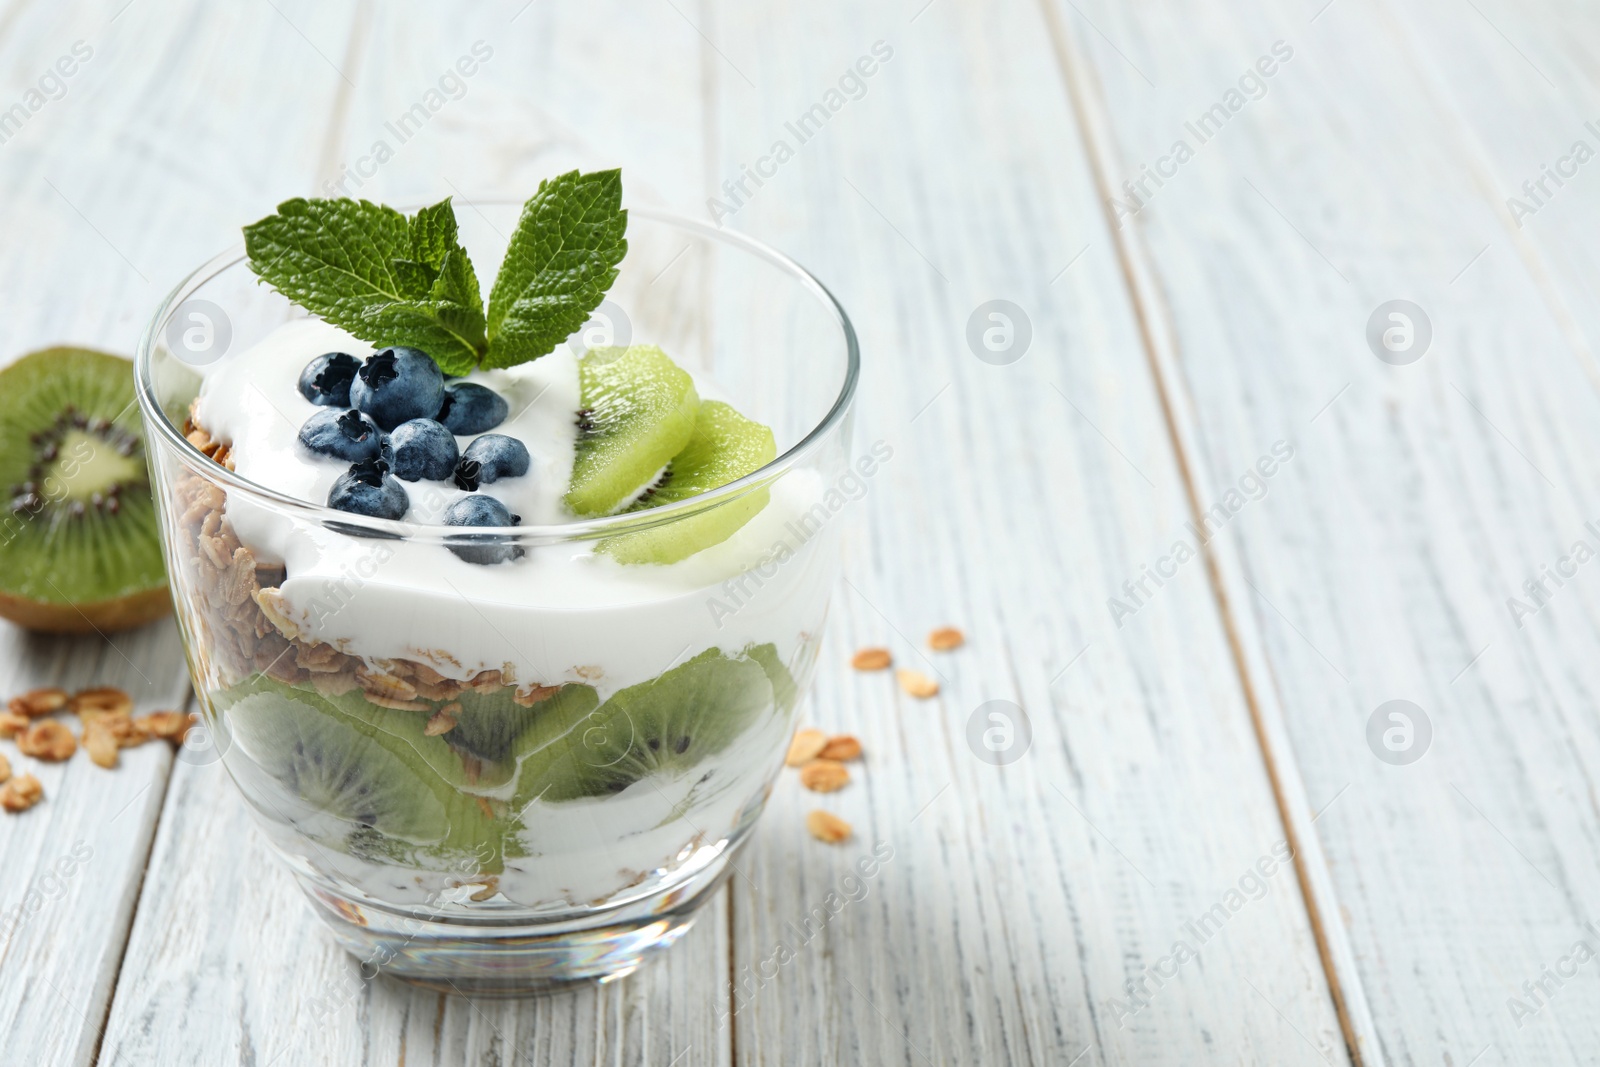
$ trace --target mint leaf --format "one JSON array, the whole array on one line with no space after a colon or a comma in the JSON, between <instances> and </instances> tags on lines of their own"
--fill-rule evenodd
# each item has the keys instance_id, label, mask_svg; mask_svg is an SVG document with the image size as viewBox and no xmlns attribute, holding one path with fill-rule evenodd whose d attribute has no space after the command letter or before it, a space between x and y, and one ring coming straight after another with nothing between
<instances>
[{"instance_id":1,"label":"mint leaf","mask_svg":"<svg viewBox=\"0 0 1600 1067\"><path fill-rule=\"evenodd\" d=\"M625 253L627 213L621 207L621 181L619 170L582 174L576 170L542 182L536 194L526 202L490 295L487 320L488 351L482 362L485 367L505 367L542 357L585 323L618 275L617 265Z\"/></svg>"},{"instance_id":2,"label":"mint leaf","mask_svg":"<svg viewBox=\"0 0 1600 1067\"><path fill-rule=\"evenodd\" d=\"M426 351L447 373L465 374L476 366L488 346L481 297L475 273L457 237L456 219L448 198L409 219L398 211L363 200L297 198L280 203L277 213L243 229L251 271L284 296L327 321L374 345L406 345Z\"/></svg>"}]
</instances>

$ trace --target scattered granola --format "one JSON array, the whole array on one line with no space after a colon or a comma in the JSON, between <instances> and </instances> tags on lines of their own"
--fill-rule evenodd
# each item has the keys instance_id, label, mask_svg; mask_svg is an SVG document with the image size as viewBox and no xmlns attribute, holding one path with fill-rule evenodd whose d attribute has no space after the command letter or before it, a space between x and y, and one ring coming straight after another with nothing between
<instances>
[{"instance_id":1,"label":"scattered granola","mask_svg":"<svg viewBox=\"0 0 1600 1067\"><path fill-rule=\"evenodd\" d=\"M0 737L11 738L28 727L29 721L27 717L7 711L8 712L0 712Z\"/></svg>"},{"instance_id":2,"label":"scattered granola","mask_svg":"<svg viewBox=\"0 0 1600 1067\"><path fill-rule=\"evenodd\" d=\"M808 789L818 792L831 792L843 788L850 780L849 772L841 762L819 759L808 763L800 769L800 780L802 785Z\"/></svg>"},{"instance_id":3,"label":"scattered granola","mask_svg":"<svg viewBox=\"0 0 1600 1067\"><path fill-rule=\"evenodd\" d=\"M896 671L896 680L904 692L919 699L926 699L937 695L939 691L939 684L920 672L909 668L903 668Z\"/></svg>"},{"instance_id":4,"label":"scattered granola","mask_svg":"<svg viewBox=\"0 0 1600 1067\"><path fill-rule=\"evenodd\" d=\"M952 627L942 627L932 631L928 638L928 644L931 649L938 651L946 651L955 649L965 644L965 636L960 629Z\"/></svg>"},{"instance_id":5,"label":"scattered granola","mask_svg":"<svg viewBox=\"0 0 1600 1067\"><path fill-rule=\"evenodd\" d=\"M77 742L71 730L62 722L55 720L41 720L31 724L25 732L17 738L17 744L23 754L48 761L62 761L71 757L77 748Z\"/></svg>"},{"instance_id":6,"label":"scattered granola","mask_svg":"<svg viewBox=\"0 0 1600 1067\"><path fill-rule=\"evenodd\" d=\"M118 752L121 745L111 726L106 721L111 716L98 716L85 721L83 733L83 745L91 760L97 765L108 769L115 768L119 763Z\"/></svg>"},{"instance_id":7,"label":"scattered granola","mask_svg":"<svg viewBox=\"0 0 1600 1067\"><path fill-rule=\"evenodd\" d=\"M11 777L11 769L9 761L2 752L0 754L0 783L3 783Z\"/></svg>"},{"instance_id":8,"label":"scattered granola","mask_svg":"<svg viewBox=\"0 0 1600 1067\"><path fill-rule=\"evenodd\" d=\"M807 763L819 755L827 742L827 736L820 730L807 728L796 731L788 751L785 762L788 767L798 767Z\"/></svg>"},{"instance_id":9,"label":"scattered granola","mask_svg":"<svg viewBox=\"0 0 1600 1067\"><path fill-rule=\"evenodd\" d=\"M183 712L167 710L152 713L134 720L133 725L135 733L145 739L157 738L169 741L175 744L181 744L188 730L193 723L193 716Z\"/></svg>"},{"instance_id":10,"label":"scattered granola","mask_svg":"<svg viewBox=\"0 0 1600 1067\"><path fill-rule=\"evenodd\" d=\"M22 774L7 781L0 789L0 807L11 813L20 813L35 805L43 796L42 786L37 778L29 774Z\"/></svg>"},{"instance_id":11,"label":"scattered granola","mask_svg":"<svg viewBox=\"0 0 1600 1067\"><path fill-rule=\"evenodd\" d=\"M68 702L69 710L83 718L100 714L131 713L134 705L130 696L122 690L114 687L98 687L79 691L72 696Z\"/></svg>"},{"instance_id":12,"label":"scattered granola","mask_svg":"<svg viewBox=\"0 0 1600 1067\"><path fill-rule=\"evenodd\" d=\"M457 724L456 713L461 711L461 704L453 702L441 707L429 718L424 728L424 735L429 736L437 736L446 733L455 728Z\"/></svg>"},{"instance_id":13,"label":"scattered granola","mask_svg":"<svg viewBox=\"0 0 1600 1067\"><path fill-rule=\"evenodd\" d=\"M829 738L818 754L820 758L827 760L842 761L850 761L860 758L863 750L858 739L852 735L836 735Z\"/></svg>"},{"instance_id":14,"label":"scattered granola","mask_svg":"<svg viewBox=\"0 0 1600 1067\"><path fill-rule=\"evenodd\" d=\"M68 697L66 692L58 688L38 688L13 698L9 701L8 709L12 714L31 717L44 715L60 710L68 704Z\"/></svg>"},{"instance_id":15,"label":"scattered granola","mask_svg":"<svg viewBox=\"0 0 1600 1067\"><path fill-rule=\"evenodd\" d=\"M866 648L857 652L852 659L851 664L854 669L864 671L874 671L888 668L892 663L892 656L886 648Z\"/></svg>"},{"instance_id":16,"label":"scattered granola","mask_svg":"<svg viewBox=\"0 0 1600 1067\"><path fill-rule=\"evenodd\" d=\"M813 810L806 816L806 825L812 836L821 841L832 844L847 840L852 835L852 829L849 823L830 813L820 810Z\"/></svg>"}]
</instances>

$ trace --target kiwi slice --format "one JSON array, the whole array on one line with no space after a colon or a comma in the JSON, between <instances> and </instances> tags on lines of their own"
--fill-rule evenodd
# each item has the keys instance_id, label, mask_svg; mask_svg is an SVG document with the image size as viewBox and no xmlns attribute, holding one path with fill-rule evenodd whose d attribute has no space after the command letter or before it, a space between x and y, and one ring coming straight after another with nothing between
<instances>
[{"instance_id":1,"label":"kiwi slice","mask_svg":"<svg viewBox=\"0 0 1600 1067\"><path fill-rule=\"evenodd\" d=\"M9 504L0 520L0 615L31 629L59 633L103 632L137 626L168 613L171 608L135 400L132 363L114 355L79 348L50 348L27 355L0 372L0 487L9 488Z\"/></svg>"},{"instance_id":2,"label":"kiwi slice","mask_svg":"<svg viewBox=\"0 0 1600 1067\"><path fill-rule=\"evenodd\" d=\"M746 647L744 654L758 664L766 674L773 690L775 703L781 713L788 714L793 708L799 696L798 687L790 670L780 658L773 643L760 644Z\"/></svg>"},{"instance_id":3,"label":"kiwi slice","mask_svg":"<svg viewBox=\"0 0 1600 1067\"><path fill-rule=\"evenodd\" d=\"M573 472L565 503L574 514L585 517L609 516L628 506L658 479L663 468L687 444L695 428L700 402L691 377L655 346L593 347L582 357L579 365L580 395L579 428Z\"/></svg>"},{"instance_id":4,"label":"kiwi slice","mask_svg":"<svg viewBox=\"0 0 1600 1067\"><path fill-rule=\"evenodd\" d=\"M340 709L317 693L258 677L213 698L234 751L227 764L244 792L267 816L290 825L323 846L377 861L400 862L438 869L456 869L462 857L471 856L483 870L494 873L501 862L503 806L456 790L434 767L450 754L445 743L416 731L416 738L403 738ZM418 713L392 712L397 723L421 718Z\"/></svg>"},{"instance_id":5,"label":"kiwi slice","mask_svg":"<svg viewBox=\"0 0 1600 1067\"><path fill-rule=\"evenodd\" d=\"M381 729L407 744L432 770L452 786L469 793L497 796L515 776L519 761L528 752L571 729L580 718L595 709L599 702L593 687L571 683L530 708L514 701L510 689L488 694L465 692L452 699L457 726L437 737L425 735L428 712L399 712L371 704L357 691L328 699L343 712Z\"/></svg>"},{"instance_id":6,"label":"kiwi slice","mask_svg":"<svg viewBox=\"0 0 1600 1067\"><path fill-rule=\"evenodd\" d=\"M672 458L663 477L627 510L638 511L680 501L720 487L756 471L776 458L775 438L769 428L744 417L730 405L717 401L702 402L692 435L684 448ZM760 487L694 516L655 528L605 539L595 547L624 563L671 563L727 540L767 504L770 492Z\"/></svg>"},{"instance_id":7,"label":"kiwi slice","mask_svg":"<svg viewBox=\"0 0 1600 1067\"><path fill-rule=\"evenodd\" d=\"M692 769L708 756L721 752L774 703L773 687L762 665L746 657L731 658L714 647L652 680L619 691L592 713L579 717L570 731L541 742L524 756L513 805L518 811L534 800L556 802L615 794L653 774L676 776Z\"/></svg>"}]
</instances>

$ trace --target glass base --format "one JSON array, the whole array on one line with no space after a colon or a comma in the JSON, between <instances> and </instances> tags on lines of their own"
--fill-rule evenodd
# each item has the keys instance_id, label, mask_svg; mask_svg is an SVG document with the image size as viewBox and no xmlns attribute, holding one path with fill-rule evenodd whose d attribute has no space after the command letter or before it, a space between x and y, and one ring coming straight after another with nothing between
<instances>
[{"instance_id":1,"label":"glass base","mask_svg":"<svg viewBox=\"0 0 1600 1067\"><path fill-rule=\"evenodd\" d=\"M296 871L297 880L339 945L361 962L361 976L367 980L382 974L441 993L488 998L517 998L549 993L578 982L606 982L626 976L688 932L700 907L717 891L729 872L732 849L689 879L657 894L574 918L571 913L547 919L478 917L417 912L385 905L331 888L327 883Z\"/></svg>"}]
</instances>

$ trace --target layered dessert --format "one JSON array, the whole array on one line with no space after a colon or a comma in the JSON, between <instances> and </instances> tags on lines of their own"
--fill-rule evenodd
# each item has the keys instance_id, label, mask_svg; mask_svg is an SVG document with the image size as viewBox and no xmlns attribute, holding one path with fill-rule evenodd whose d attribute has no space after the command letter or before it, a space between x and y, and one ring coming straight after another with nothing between
<instances>
[{"instance_id":1,"label":"layered dessert","mask_svg":"<svg viewBox=\"0 0 1600 1067\"><path fill-rule=\"evenodd\" d=\"M198 464L172 486L170 545L198 688L229 769L282 852L355 899L553 913L638 899L674 885L722 857L760 808L789 736L798 683L813 663L831 575L830 530L797 542L791 531L823 492L819 475L793 469L696 510L693 499L764 470L777 454L773 433L654 345L590 348L561 343L595 306L625 249L609 175L563 175L528 202L483 315L447 202L410 218L363 202L292 201L246 232L252 270L308 312L204 369L183 432L209 460L263 492L241 491ZM403 315L330 297L329 259L416 304ZM759 592L730 609L721 592L760 565Z\"/></svg>"}]
</instances>

